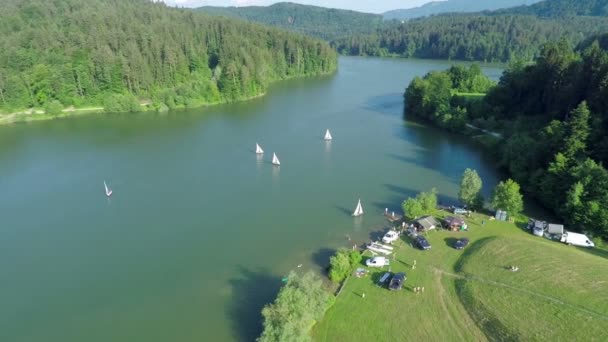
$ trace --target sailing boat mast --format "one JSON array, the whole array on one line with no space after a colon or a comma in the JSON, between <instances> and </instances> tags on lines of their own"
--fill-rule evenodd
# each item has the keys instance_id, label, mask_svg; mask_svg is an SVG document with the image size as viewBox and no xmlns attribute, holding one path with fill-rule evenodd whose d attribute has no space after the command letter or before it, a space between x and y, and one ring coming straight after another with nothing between
<instances>
[{"instance_id":1,"label":"sailing boat mast","mask_svg":"<svg viewBox=\"0 0 608 342\"><path fill-rule=\"evenodd\" d=\"M364 214L363 210L360 199L359 198L357 206L355 210L352 215L353 216L360 216Z\"/></svg>"},{"instance_id":2,"label":"sailing boat mast","mask_svg":"<svg viewBox=\"0 0 608 342\"><path fill-rule=\"evenodd\" d=\"M280 162L277 156L276 157L276 153L273 153L272 165L273 164L279 166L280 164Z\"/></svg>"},{"instance_id":3,"label":"sailing boat mast","mask_svg":"<svg viewBox=\"0 0 608 342\"><path fill-rule=\"evenodd\" d=\"M324 137L324 140L332 140L332 137L330 132L329 129L327 129Z\"/></svg>"},{"instance_id":4,"label":"sailing boat mast","mask_svg":"<svg viewBox=\"0 0 608 342\"><path fill-rule=\"evenodd\" d=\"M263 150L257 142L256 144L256 148L255 153L258 154L263 154L264 152Z\"/></svg>"},{"instance_id":5,"label":"sailing boat mast","mask_svg":"<svg viewBox=\"0 0 608 342\"><path fill-rule=\"evenodd\" d=\"M109 197L111 196L113 192L111 188L108 187L105 181L104 180L104 185L106 196Z\"/></svg>"}]
</instances>

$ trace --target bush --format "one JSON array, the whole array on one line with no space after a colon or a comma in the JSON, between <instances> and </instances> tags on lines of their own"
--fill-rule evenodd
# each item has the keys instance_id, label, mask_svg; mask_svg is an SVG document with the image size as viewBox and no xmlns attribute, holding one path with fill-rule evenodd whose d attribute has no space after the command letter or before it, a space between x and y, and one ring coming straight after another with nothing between
<instances>
[{"instance_id":1,"label":"bush","mask_svg":"<svg viewBox=\"0 0 608 342\"><path fill-rule=\"evenodd\" d=\"M359 251L353 250L343 249L339 249L334 256L330 257L330 262L329 277L332 282L338 283L344 280L361 261L362 257Z\"/></svg>"},{"instance_id":2,"label":"bush","mask_svg":"<svg viewBox=\"0 0 608 342\"><path fill-rule=\"evenodd\" d=\"M103 103L104 108L106 112L137 112L141 111L141 107L137 99L132 95L114 94L105 97Z\"/></svg>"},{"instance_id":3,"label":"bush","mask_svg":"<svg viewBox=\"0 0 608 342\"><path fill-rule=\"evenodd\" d=\"M315 322L321 320L325 312L333 303L335 299L324 287L322 281L310 270L306 275L300 276L293 272L288 275L287 282L279 292L275 301L271 304L265 306L262 311L264 329L261 335L256 341L260 342L295 341L311 341L309 331Z\"/></svg>"},{"instance_id":4,"label":"bush","mask_svg":"<svg viewBox=\"0 0 608 342\"><path fill-rule=\"evenodd\" d=\"M55 116L60 115L63 109L63 106L59 101L55 100L46 103L44 109L45 113L51 115Z\"/></svg>"}]
</instances>

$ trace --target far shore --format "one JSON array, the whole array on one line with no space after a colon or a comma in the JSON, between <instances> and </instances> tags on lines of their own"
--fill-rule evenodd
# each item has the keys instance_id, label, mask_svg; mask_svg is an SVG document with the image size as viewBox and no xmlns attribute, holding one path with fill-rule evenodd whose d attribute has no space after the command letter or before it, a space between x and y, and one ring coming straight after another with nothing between
<instances>
[{"instance_id":1,"label":"far shore","mask_svg":"<svg viewBox=\"0 0 608 342\"><path fill-rule=\"evenodd\" d=\"M6 125L10 124L54 119L63 118L96 113L106 113L105 108L100 106L96 107L85 107L77 108L70 106L71 107L64 108L61 113L57 115L47 114L43 109L37 108L31 108L26 110L5 114L0 113L0 125ZM148 100L140 101L141 110L138 112L157 111L150 107L152 101ZM202 103L195 106L188 107L188 109L205 107L228 103L230 102L220 101L219 102L207 103ZM237 102L250 100L261 97L266 95L266 92L238 100ZM174 109L186 109L186 106L178 106ZM169 111L172 109L166 109Z\"/></svg>"}]
</instances>

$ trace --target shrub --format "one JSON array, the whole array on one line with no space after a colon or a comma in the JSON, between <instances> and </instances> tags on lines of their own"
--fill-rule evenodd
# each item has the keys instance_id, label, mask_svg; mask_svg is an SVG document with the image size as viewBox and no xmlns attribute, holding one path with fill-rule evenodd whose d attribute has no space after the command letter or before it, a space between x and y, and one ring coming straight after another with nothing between
<instances>
[{"instance_id":1,"label":"shrub","mask_svg":"<svg viewBox=\"0 0 608 342\"><path fill-rule=\"evenodd\" d=\"M104 108L106 112L136 112L141 111L141 107L137 99L132 95L114 94L105 97L103 103Z\"/></svg>"},{"instance_id":2,"label":"shrub","mask_svg":"<svg viewBox=\"0 0 608 342\"><path fill-rule=\"evenodd\" d=\"M339 249L334 256L330 257L330 262L329 277L332 282L338 283L344 280L350 273L361 261L362 257L359 251L353 250L343 249Z\"/></svg>"},{"instance_id":3,"label":"shrub","mask_svg":"<svg viewBox=\"0 0 608 342\"><path fill-rule=\"evenodd\" d=\"M59 101L55 100L46 103L44 109L45 113L51 115L55 116L60 115L63 109L63 106Z\"/></svg>"},{"instance_id":4,"label":"shrub","mask_svg":"<svg viewBox=\"0 0 608 342\"><path fill-rule=\"evenodd\" d=\"M301 276L293 272L288 275L286 284L282 287L273 303L265 306L262 311L263 321L263 331L257 342L297 341L310 341L311 337L309 333L311 327L322 318L325 312L333 303L335 299L324 287L321 279L311 271Z\"/></svg>"}]
</instances>

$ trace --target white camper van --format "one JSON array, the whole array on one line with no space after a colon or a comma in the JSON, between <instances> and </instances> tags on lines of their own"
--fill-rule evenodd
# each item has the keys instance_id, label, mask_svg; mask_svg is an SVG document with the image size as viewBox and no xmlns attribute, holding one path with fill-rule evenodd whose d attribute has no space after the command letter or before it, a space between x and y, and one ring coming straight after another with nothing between
<instances>
[{"instance_id":1,"label":"white camper van","mask_svg":"<svg viewBox=\"0 0 608 342\"><path fill-rule=\"evenodd\" d=\"M567 232L562 235L562 237L560 241L565 243L569 245L571 245L590 248L594 247L594 244L586 235L577 233L569 232Z\"/></svg>"}]
</instances>

